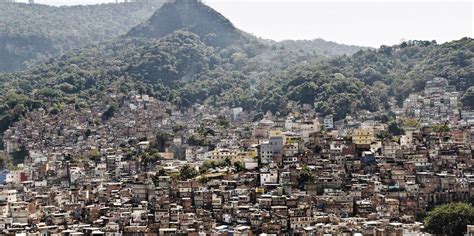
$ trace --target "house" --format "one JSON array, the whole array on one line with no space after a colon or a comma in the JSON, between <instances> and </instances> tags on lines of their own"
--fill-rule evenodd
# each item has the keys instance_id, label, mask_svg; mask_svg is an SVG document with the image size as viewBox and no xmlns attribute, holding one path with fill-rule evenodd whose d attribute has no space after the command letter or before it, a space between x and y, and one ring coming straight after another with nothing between
<instances>
[{"instance_id":1,"label":"house","mask_svg":"<svg viewBox=\"0 0 474 236\"><path fill-rule=\"evenodd\" d=\"M278 182L278 171L273 169L269 170L261 170L260 173L260 185L273 184L279 183Z\"/></svg>"},{"instance_id":2,"label":"house","mask_svg":"<svg viewBox=\"0 0 474 236\"><path fill-rule=\"evenodd\" d=\"M334 120L333 115L328 115L324 117L324 128L327 130L332 130L334 127Z\"/></svg>"},{"instance_id":3,"label":"house","mask_svg":"<svg viewBox=\"0 0 474 236\"><path fill-rule=\"evenodd\" d=\"M355 129L352 134L352 140L354 144L359 145L369 145L372 143L374 139L374 135L372 130L367 128L363 129L362 128L360 129Z\"/></svg>"}]
</instances>

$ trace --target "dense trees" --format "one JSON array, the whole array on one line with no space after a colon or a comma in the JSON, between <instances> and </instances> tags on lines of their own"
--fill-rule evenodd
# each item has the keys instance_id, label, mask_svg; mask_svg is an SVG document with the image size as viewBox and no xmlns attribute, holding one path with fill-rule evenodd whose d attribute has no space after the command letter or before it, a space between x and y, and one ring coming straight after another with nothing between
<instances>
[{"instance_id":1,"label":"dense trees","mask_svg":"<svg viewBox=\"0 0 474 236\"><path fill-rule=\"evenodd\" d=\"M299 50L303 51L310 52L314 55L342 55L346 54L350 55L355 53L362 49L369 49L367 48L362 48L358 46L342 45L332 42L328 41L318 38L319 39L307 40L285 40L279 43L279 50ZM275 45L274 50L278 49Z\"/></svg>"},{"instance_id":2,"label":"dense trees","mask_svg":"<svg viewBox=\"0 0 474 236\"><path fill-rule=\"evenodd\" d=\"M166 3L147 21L133 28L127 35L137 37L158 38L163 37L179 29L185 29L198 35L205 44L217 47L226 47L238 42L243 42L245 39L242 32L235 28L229 20L213 9L199 1L186 0L178 1L171 3Z\"/></svg>"},{"instance_id":3,"label":"dense trees","mask_svg":"<svg viewBox=\"0 0 474 236\"><path fill-rule=\"evenodd\" d=\"M404 134L404 132L403 128L400 127L397 123L393 122L388 125L388 132L392 135L396 136Z\"/></svg>"},{"instance_id":4,"label":"dense trees","mask_svg":"<svg viewBox=\"0 0 474 236\"><path fill-rule=\"evenodd\" d=\"M111 105L113 106L109 106L105 112L101 115L101 117L103 120L107 120L113 117L116 109L115 106Z\"/></svg>"},{"instance_id":5,"label":"dense trees","mask_svg":"<svg viewBox=\"0 0 474 236\"><path fill-rule=\"evenodd\" d=\"M169 84L179 80L188 81L197 77L203 72L209 69L212 52L212 48L206 47L199 39L197 35L184 31L178 31L161 39L159 44L146 44L141 49L137 59L125 71L135 77L140 77L152 83L160 83Z\"/></svg>"},{"instance_id":6,"label":"dense trees","mask_svg":"<svg viewBox=\"0 0 474 236\"><path fill-rule=\"evenodd\" d=\"M293 67L277 60L270 62L261 58L273 50L268 44L255 43L252 51L257 54L252 58L247 57L237 65L233 62L235 53L242 53L251 46L247 44L221 49L206 46L196 34L184 31L178 31L161 39L126 38L76 51L34 66L30 70L18 73L0 75L0 93L2 104L0 108L0 128L4 130L27 111L43 107L48 111L60 111L63 104L74 102L86 105L91 94L107 94L111 92L127 93L132 90L137 90L161 99L175 102L183 108L197 102L215 105L241 106L245 109L263 113L269 111L285 114L287 102L291 100L315 105L316 109L324 114L334 114L336 120L360 110L377 111L387 109L390 96L402 101L410 92L422 89L425 80L454 68L466 71L473 71L470 61L455 62L460 65L448 64L437 64L432 72L421 72L418 68L434 63L430 61L433 56L438 59L457 55L456 50L462 50L472 58L473 39L465 39L440 45L433 44L423 45L418 44L394 46L387 55L387 48L361 51L351 56L342 56L334 58L316 58L311 62L303 62L295 61ZM472 75L465 74L464 79L451 75L449 82L463 91L467 90L474 80ZM471 106L472 89L464 93L462 101L466 107ZM292 57L301 52L282 50L280 56ZM393 133L400 133L394 128Z\"/></svg>"},{"instance_id":7,"label":"dense trees","mask_svg":"<svg viewBox=\"0 0 474 236\"><path fill-rule=\"evenodd\" d=\"M0 8L0 71L12 71L23 68L24 64L32 59L41 60L77 48L87 45L106 41L127 33L130 28L146 20L161 6L164 1L152 1L146 2L140 1L131 3L93 5L64 7L55 7L37 4L3 4Z\"/></svg>"},{"instance_id":8,"label":"dense trees","mask_svg":"<svg viewBox=\"0 0 474 236\"><path fill-rule=\"evenodd\" d=\"M466 107L468 109L474 109L474 86L471 86L463 95L461 99L461 101L464 107Z\"/></svg>"},{"instance_id":9,"label":"dense trees","mask_svg":"<svg viewBox=\"0 0 474 236\"><path fill-rule=\"evenodd\" d=\"M179 179L184 181L190 179L191 179L197 176L198 174L198 173L194 168L189 165L183 165L185 166L181 167L179 174Z\"/></svg>"},{"instance_id":10,"label":"dense trees","mask_svg":"<svg viewBox=\"0 0 474 236\"><path fill-rule=\"evenodd\" d=\"M471 204L463 203L450 203L444 205L438 206L428 213L424 221L426 229L429 233L440 235L444 235L461 236L466 232L467 226L474 224L474 208Z\"/></svg>"},{"instance_id":11,"label":"dense trees","mask_svg":"<svg viewBox=\"0 0 474 236\"><path fill-rule=\"evenodd\" d=\"M317 111L323 114L333 114L336 120L361 110L382 111L387 110L389 101L394 97L400 104L410 92L422 90L427 80L437 76L446 77L451 85L463 92L462 103L467 107L472 107L472 89L465 92L469 87L474 86L474 69L473 65L474 41L468 38L439 45L434 42L414 41L395 46L361 50L354 54L355 48L326 43L321 40L276 42L261 40L243 33L241 39L218 47L209 43L201 28L177 29L170 27L163 38L152 38L153 34L148 35L137 34L151 27L151 32L160 25L151 20L131 32L129 36L77 50L33 65L27 70L11 74L0 74L0 133L28 111L42 107L48 112L57 113L67 104L74 104L78 107L87 106L92 97L108 97L109 93L126 94L133 90L175 103L182 109L196 103L205 103L217 106L239 106L254 112L256 120L268 111L283 114L288 112L287 103L292 101L314 105ZM206 17L207 21L219 20L223 17L205 7L200 17ZM235 28L226 21L207 33L220 34L218 27L231 27L224 32L237 32ZM190 138L189 143L206 143L206 134ZM325 46L332 48L325 55L317 54ZM178 11L181 15L187 13L183 8ZM400 133L395 126L392 133ZM110 107L109 103L104 102L104 107ZM331 51L340 56L331 56ZM223 126L227 122L220 120ZM159 10L154 17L159 17Z\"/></svg>"},{"instance_id":12,"label":"dense trees","mask_svg":"<svg viewBox=\"0 0 474 236\"><path fill-rule=\"evenodd\" d=\"M2 105L0 105L0 133L2 133L8 128L10 124L16 121L28 111L32 110L37 109L43 106L43 101L39 100L33 99L23 94L15 92L14 90L10 90L3 95L2 100Z\"/></svg>"}]
</instances>

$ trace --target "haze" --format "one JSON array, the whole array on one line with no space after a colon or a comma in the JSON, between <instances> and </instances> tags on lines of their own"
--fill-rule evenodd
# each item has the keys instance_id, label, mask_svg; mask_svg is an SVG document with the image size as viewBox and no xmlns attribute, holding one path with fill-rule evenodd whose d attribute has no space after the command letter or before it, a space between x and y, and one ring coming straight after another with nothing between
<instances>
[{"instance_id":1,"label":"haze","mask_svg":"<svg viewBox=\"0 0 474 236\"><path fill-rule=\"evenodd\" d=\"M208 0L206 3L227 17L239 28L260 37L276 40L293 39L308 39L321 38L346 44L377 47L381 45L388 45L397 44L406 39L429 40L435 40L440 43L467 37L473 37L473 3L469 1L459 2L438 2L421 1L417 2L399 1L382 2L378 1L367 1L363 2L353 1L336 2L322 1L276 1L262 0L254 1ZM115 2L115 0L36 0L37 3L56 5L96 4L100 3Z\"/></svg>"}]
</instances>

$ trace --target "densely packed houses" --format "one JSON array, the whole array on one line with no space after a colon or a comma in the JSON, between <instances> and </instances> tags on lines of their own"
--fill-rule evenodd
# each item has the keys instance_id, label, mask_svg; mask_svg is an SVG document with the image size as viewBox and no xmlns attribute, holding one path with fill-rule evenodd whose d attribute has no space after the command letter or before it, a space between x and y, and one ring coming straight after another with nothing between
<instances>
[{"instance_id":1,"label":"densely packed houses","mask_svg":"<svg viewBox=\"0 0 474 236\"><path fill-rule=\"evenodd\" d=\"M197 105L183 110L170 103L159 101L151 97L134 93L120 100L116 107L96 105L85 107L67 106L58 114L49 114L43 110L33 112L10 128L4 135L5 151L13 154L26 153L22 162L13 168L3 170L0 175L0 233L7 235L162 235L424 235L421 220L425 212L440 203L472 200L474 196L474 178L472 155L474 136L473 120L465 119L458 114L470 114L457 106L457 93L445 90L445 79L435 79L428 84L424 93L411 95L393 121L388 124L379 119L384 114L371 114L363 110L336 122L332 116L319 114L309 105L289 104L289 114L279 116L269 113L261 117L238 108L214 108L204 105Z\"/></svg>"}]
</instances>

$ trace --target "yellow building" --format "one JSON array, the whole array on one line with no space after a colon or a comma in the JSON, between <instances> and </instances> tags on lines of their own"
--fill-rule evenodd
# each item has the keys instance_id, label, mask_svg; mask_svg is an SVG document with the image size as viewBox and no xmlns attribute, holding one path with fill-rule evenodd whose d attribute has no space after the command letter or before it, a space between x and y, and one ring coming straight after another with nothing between
<instances>
[{"instance_id":1,"label":"yellow building","mask_svg":"<svg viewBox=\"0 0 474 236\"><path fill-rule=\"evenodd\" d=\"M244 158L257 158L258 152L259 151L255 148L251 148L251 149L245 152L244 153L245 157L244 155Z\"/></svg>"},{"instance_id":2,"label":"yellow building","mask_svg":"<svg viewBox=\"0 0 474 236\"><path fill-rule=\"evenodd\" d=\"M300 142L301 138L302 137L294 136L287 136L285 140L285 144L295 144Z\"/></svg>"},{"instance_id":3,"label":"yellow building","mask_svg":"<svg viewBox=\"0 0 474 236\"><path fill-rule=\"evenodd\" d=\"M239 150L231 149L215 149L215 150L208 152L208 159L216 161L223 161L227 159L231 160L232 163L239 161L242 161L243 156L241 152Z\"/></svg>"},{"instance_id":4,"label":"yellow building","mask_svg":"<svg viewBox=\"0 0 474 236\"><path fill-rule=\"evenodd\" d=\"M357 144L358 145L369 145L373 142L374 138L373 131L370 129L356 129L353 131L352 138L353 143Z\"/></svg>"},{"instance_id":5,"label":"yellow building","mask_svg":"<svg viewBox=\"0 0 474 236\"><path fill-rule=\"evenodd\" d=\"M282 131L283 130L277 129L275 130L270 130L269 132L269 136L272 137L283 137L284 135Z\"/></svg>"}]
</instances>

